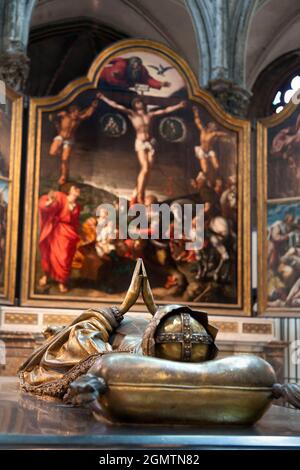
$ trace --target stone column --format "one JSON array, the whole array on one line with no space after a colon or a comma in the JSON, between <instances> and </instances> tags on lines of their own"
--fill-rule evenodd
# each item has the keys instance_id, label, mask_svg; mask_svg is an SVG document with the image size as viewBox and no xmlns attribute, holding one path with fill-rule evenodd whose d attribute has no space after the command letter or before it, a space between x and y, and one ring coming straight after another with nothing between
<instances>
[{"instance_id":1,"label":"stone column","mask_svg":"<svg viewBox=\"0 0 300 470\"><path fill-rule=\"evenodd\" d=\"M225 110L237 116L246 117L251 94L245 87L245 51L247 34L251 18L260 0L185 0L194 23L199 49L200 62L199 79L200 86L207 89L218 100Z\"/></svg>"},{"instance_id":2,"label":"stone column","mask_svg":"<svg viewBox=\"0 0 300 470\"><path fill-rule=\"evenodd\" d=\"M26 54L30 21L33 8L37 0L3 0L1 5L0 46L0 79L5 81L6 84L17 91L23 91L29 72L29 60Z\"/></svg>"},{"instance_id":3,"label":"stone column","mask_svg":"<svg viewBox=\"0 0 300 470\"><path fill-rule=\"evenodd\" d=\"M225 110L234 115L240 117L244 117L247 115L250 101L251 97L251 93L244 88L236 84L231 80L219 78L220 79L214 79L209 81L207 89L217 100Z\"/></svg>"},{"instance_id":4,"label":"stone column","mask_svg":"<svg viewBox=\"0 0 300 470\"><path fill-rule=\"evenodd\" d=\"M29 60L25 53L8 53L0 56L0 79L4 81L7 85L17 91L22 91L25 86L29 71Z\"/></svg>"}]
</instances>

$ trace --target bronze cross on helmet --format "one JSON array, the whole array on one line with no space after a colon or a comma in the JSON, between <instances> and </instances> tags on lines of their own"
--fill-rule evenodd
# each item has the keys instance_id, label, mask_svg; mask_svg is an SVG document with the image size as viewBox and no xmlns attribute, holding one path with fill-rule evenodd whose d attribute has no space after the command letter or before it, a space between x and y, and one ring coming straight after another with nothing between
<instances>
[{"instance_id":1,"label":"bronze cross on helmet","mask_svg":"<svg viewBox=\"0 0 300 470\"><path fill-rule=\"evenodd\" d=\"M191 325L191 317L189 313L181 313L182 332L178 333L161 333L156 336L156 343L182 343L182 351L181 355L182 361L190 361L192 352L192 348L193 344L205 344L209 345L213 343L212 337L208 334L198 333L193 333Z\"/></svg>"}]
</instances>

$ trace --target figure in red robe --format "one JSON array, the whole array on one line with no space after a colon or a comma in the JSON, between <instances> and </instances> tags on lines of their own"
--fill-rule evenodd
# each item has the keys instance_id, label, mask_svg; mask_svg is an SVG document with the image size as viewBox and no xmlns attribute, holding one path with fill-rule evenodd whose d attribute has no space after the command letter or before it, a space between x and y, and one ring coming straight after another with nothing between
<instances>
[{"instance_id":1,"label":"figure in red robe","mask_svg":"<svg viewBox=\"0 0 300 470\"><path fill-rule=\"evenodd\" d=\"M104 67L100 77L100 89L111 89L116 88L127 89L133 87L137 84L147 85L151 88L160 89L163 87L169 87L171 83L154 79L149 73L147 69L143 64L141 59L138 57L133 57L127 58L117 57L109 62L109 64Z\"/></svg>"},{"instance_id":2,"label":"figure in red robe","mask_svg":"<svg viewBox=\"0 0 300 470\"><path fill-rule=\"evenodd\" d=\"M39 201L39 209L40 231L39 244L43 274L39 281L40 287L46 287L49 278L57 282L60 292L64 293L68 291L67 284L70 276L73 258L76 251L77 244L80 239L78 233L79 224L80 206L76 201L80 195L80 189L72 184L67 194L59 191L55 192L51 191L46 195L42 196Z\"/></svg>"}]
</instances>

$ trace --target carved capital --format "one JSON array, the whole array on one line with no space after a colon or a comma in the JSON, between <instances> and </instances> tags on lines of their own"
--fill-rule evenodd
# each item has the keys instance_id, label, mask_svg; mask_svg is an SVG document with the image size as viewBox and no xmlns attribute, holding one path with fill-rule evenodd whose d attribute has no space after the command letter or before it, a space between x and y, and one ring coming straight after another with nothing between
<instances>
[{"instance_id":1,"label":"carved capital","mask_svg":"<svg viewBox=\"0 0 300 470\"><path fill-rule=\"evenodd\" d=\"M11 54L5 54L0 57L0 79L4 81L5 83L16 91L23 91L25 86L29 71L29 60L27 56L23 53L13 53Z\"/></svg>"},{"instance_id":2,"label":"carved capital","mask_svg":"<svg viewBox=\"0 0 300 470\"><path fill-rule=\"evenodd\" d=\"M236 116L241 117L245 117L247 114L251 96L251 93L229 80L221 79L210 80L208 87L208 90L217 100L223 107L226 111Z\"/></svg>"}]
</instances>

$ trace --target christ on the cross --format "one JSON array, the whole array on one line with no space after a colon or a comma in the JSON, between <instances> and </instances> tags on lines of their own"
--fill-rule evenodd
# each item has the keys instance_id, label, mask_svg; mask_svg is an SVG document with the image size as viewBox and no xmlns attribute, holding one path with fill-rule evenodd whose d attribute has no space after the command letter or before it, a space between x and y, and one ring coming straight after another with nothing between
<instances>
[{"instance_id":1,"label":"christ on the cross","mask_svg":"<svg viewBox=\"0 0 300 470\"><path fill-rule=\"evenodd\" d=\"M134 98L131 105L132 109L126 107L106 97L106 96L99 92L96 97L106 102L110 106L123 112L127 115L133 126L136 132L135 149L140 165L140 170L137 179L136 187L133 194L131 203L144 203L146 186L148 182L153 164L156 148L156 143L152 133L152 127L153 117L162 116L185 107L187 102L183 101L175 105L152 111L147 112L147 107L141 98L138 97Z\"/></svg>"}]
</instances>

